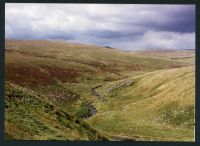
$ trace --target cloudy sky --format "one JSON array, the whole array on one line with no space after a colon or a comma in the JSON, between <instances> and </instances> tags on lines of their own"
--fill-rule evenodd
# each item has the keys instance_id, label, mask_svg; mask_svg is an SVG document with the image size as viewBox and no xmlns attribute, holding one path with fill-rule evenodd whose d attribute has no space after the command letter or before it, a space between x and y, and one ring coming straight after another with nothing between
<instances>
[{"instance_id":1,"label":"cloudy sky","mask_svg":"<svg viewBox=\"0 0 200 146\"><path fill-rule=\"evenodd\" d=\"M128 50L151 49L190 49L195 47L195 5L142 5L128 4L124 5L118 4L17 4L7 3L5 9L5 32L6 39L53 39L64 40L72 42L92 44L107 46Z\"/></svg>"}]
</instances>

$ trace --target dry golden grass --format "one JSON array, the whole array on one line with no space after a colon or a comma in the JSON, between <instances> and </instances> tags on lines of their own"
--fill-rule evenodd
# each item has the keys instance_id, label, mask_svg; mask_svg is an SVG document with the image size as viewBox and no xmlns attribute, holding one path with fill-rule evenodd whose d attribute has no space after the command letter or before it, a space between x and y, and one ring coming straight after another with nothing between
<instances>
[{"instance_id":1,"label":"dry golden grass","mask_svg":"<svg viewBox=\"0 0 200 146\"><path fill-rule=\"evenodd\" d=\"M90 119L86 121L96 128L112 137L116 135L122 137L126 136L138 140L158 140L189 141L193 140L194 114L194 67L182 68L194 64L193 58L189 59L180 58L176 59L170 59L170 56L177 57L194 54L188 50L184 52L146 52L140 53L134 52L130 52L91 45L75 44L66 42L37 40L33 41L6 40L6 80L19 85L27 87L39 95L49 97L44 100L49 100L59 109L68 111L72 114L76 114L77 110L83 112L80 106L87 101L91 102L98 109L97 114ZM16 137L19 129L26 126L26 120L32 125L28 125L31 130L39 130L42 136L35 135L32 139L65 139L67 136L69 140L78 139L88 139L87 135L77 132L84 127L76 127L66 128L62 125L59 131L55 129L56 123L55 116L51 119L47 120L49 113L43 113L33 105L30 104L15 108L17 110L25 112L30 108L33 109L32 113L39 113L41 116L33 120L43 120L46 130L36 129L32 118L28 117L8 111L9 118L14 119L18 116L22 119L22 125L13 125L7 121L6 124L11 126L6 129L14 132ZM102 84L105 86L96 90L103 96L109 100L106 102L99 102L98 98L91 93L91 89ZM51 99L58 93L65 93L70 97L75 96L74 100L70 101L66 98L61 98L57 100ZM31 137L29 132L24 139ZM89 110L85 107L84 110Z\"/></svg>"},{"instance_id":2,"label":"dry golden grass","mask_svg":"<svg viewBox=\"0 0 200 146\"><path fill-rule=\"evenodd\" d=\"M140 137L139 140L143 139L148 140L160 140L164 141L168 140L177 141L194 141L194 111L195 89L195 80L194 67L186 67L184 68L180 68L167 70L163 70L152 72L136 77L110 83L98 89L99 94L100 93L110 101L102 103L97 103L96 106L99 112L93 117L89 121L93 126L107 132L111 134L118 135L121 133L121 135L131 137Z\"/></svg>"}]
</instances>

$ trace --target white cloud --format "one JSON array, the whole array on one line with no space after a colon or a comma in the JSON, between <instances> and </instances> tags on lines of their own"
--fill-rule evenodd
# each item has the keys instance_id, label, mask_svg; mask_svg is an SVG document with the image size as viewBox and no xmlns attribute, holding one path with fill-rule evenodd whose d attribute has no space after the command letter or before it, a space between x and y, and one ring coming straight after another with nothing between
<instances>
[{"instance_id":1,"label":"white cloud","mask_svg":"<svg viewBox=\"0 0 200 146\"><path fill-rule=\"evenodd\" d=\"M194 6L180 5L139 5L101 4L28 4L22 4L6 3L5 16L5 24L6 38L23 39L62 39L70 41L74 41L104 45L110 45L114 47L125 49L135 49L142 48L140 49L157 48L171 48L175 49L188 48L194 48L195 42L195 34L194 30L195 26L195 17L194 15L195 11Z\"/></svg>"},{"instance_id":2,"label":"white cloud","mask_svg":"<svg viewBox=\"0 0 200 146\"><path fill-rule=\"evenodd\" d=\"M118 48L123 47L124 49L131 50L150 49L194 49L195 41L195 33L183 33L169 32L161 31L157 32L153 31L147 31L144 35L140 36L140 38L134 41L131 41L131 39L126 41L116 42L112 42L110 45Z\"/></svg>"}]
</instances>

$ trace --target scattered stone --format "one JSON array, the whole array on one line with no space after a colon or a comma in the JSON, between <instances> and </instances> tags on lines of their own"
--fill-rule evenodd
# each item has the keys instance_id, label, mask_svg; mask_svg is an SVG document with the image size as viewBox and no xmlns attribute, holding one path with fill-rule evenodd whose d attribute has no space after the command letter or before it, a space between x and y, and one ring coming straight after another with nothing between
<instances>
[{"instance_id":1,"label":"scattered stone","mask_svg":"<svg viewBox=\"0 0 200 146\"><path fill-rule=\"evenodd\" d=\"M115 137L111 140L114 141L135 141L137 140L125 137Z\"/></svg>"},{"instance_id":2,"label":"scattered stone","mask_svg":"<svg viewBox=\"0 0 200 146\"><path fill-rule=\"evenodd\" d=\"M97 86L91 89L92 96L93 95L97 97L98 97L99 101L104 102L109 100L106 99L102 96L96 91L97 88L102 87L102 85L98 85L100 86Z\"/></svg>"}]
</instances>

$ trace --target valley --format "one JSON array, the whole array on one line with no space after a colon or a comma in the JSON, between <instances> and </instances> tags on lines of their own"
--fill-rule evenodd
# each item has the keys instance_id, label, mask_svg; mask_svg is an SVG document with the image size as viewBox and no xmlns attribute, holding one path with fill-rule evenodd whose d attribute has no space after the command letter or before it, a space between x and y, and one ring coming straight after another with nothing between
<instances>
[{"instance_id":1,"label":"valley","mask_svg":"<svg viewBox=\"0 0 200 146\"><path fill-rule=\"evenodd\" d=\"M33 40L6 40L5 59L6 57L5 74L5 133L6 139L29 139L33 140L37 139L44 140L50 139L75 140L85 140L154 141L194 141L194 137L195 77L195 49L171 51L173 50L153 51L127 51L106 47L92 45L78 44L61 41Z\"/></svg>"}]
</instances>

